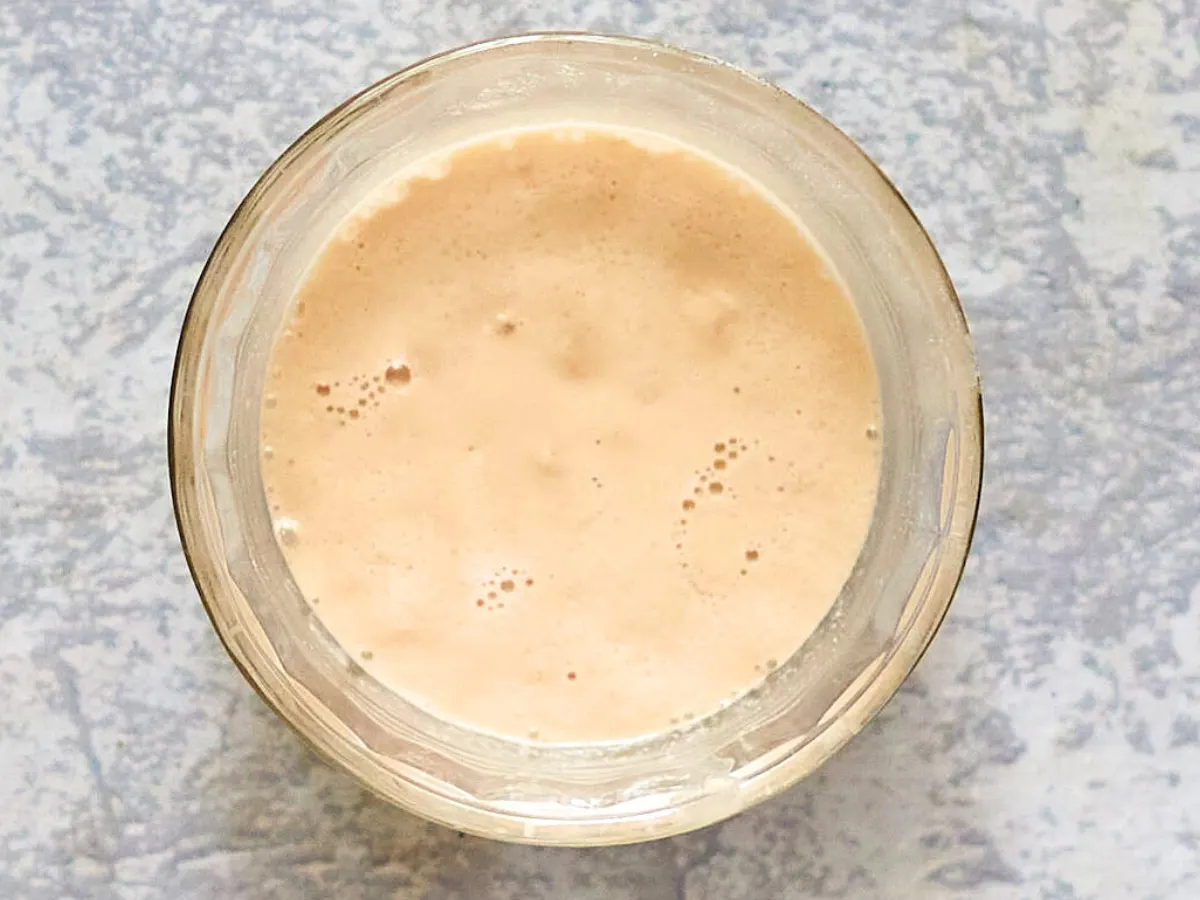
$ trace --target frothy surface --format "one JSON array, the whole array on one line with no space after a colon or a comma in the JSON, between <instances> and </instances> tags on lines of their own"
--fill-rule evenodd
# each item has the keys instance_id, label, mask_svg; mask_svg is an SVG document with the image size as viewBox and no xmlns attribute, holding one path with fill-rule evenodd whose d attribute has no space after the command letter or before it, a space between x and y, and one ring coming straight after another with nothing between
<instances>
[{"instance_id":1,"label":"frothy surface","mask_svg":"<svg viewBox=\"0 0 1200 900\"><path fill-rule=\"evenodd\" d=\"M341 230L323 251L297 297L293 319L274 347L262 417L262 472L282 549L300 587L334 637L383 683L447 718L503 734L552 740L612 739L656 731L710 711L753 685L801 644L827 612L853 566L871 520L879 472L878 379L855 312L792 220L747 182L688 150L649 149L619 132L574 129L503 136L458 148Z\"/></svg>"}]
</instances>

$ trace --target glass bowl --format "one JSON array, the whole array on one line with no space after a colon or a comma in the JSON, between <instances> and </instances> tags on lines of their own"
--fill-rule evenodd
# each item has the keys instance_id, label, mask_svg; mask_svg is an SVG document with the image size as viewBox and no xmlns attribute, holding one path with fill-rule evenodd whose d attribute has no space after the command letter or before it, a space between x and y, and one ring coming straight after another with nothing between
<instances>
[{"instance_id":1,"label":"glass bowl","mask_svg":"<svg viewBox=\"0 0 1200 900\"><path fill-rule=\"evenodd\" d=\"M555 845L602 845L662 837L713 823L775 794L810 773L862 728L912 670L946 613L967 557L982 479L982 414L977 375L964 317L951 283L926 233L895 189L855 144L817 113L781 90L715 60L648 41L586 34L534 34L475 44L428 59L371 86L324 117L273 163L238 208L207 262L187 312L176 360L168 424L171 483L181 541L203 602L232 660L269 705L321 755L387 800L450 827L502 840ZM566 121L635 126L682 140L748 173L794 211L849 290L863 324L881 382L883 460L876 508L868 537L846 586L814 634L755 689L722 710L672 731L628 741L550 744L500 738L439 719L377 683L328 635L295 586L275 539L259 469L259 411L269 354L306 268L342 217L403 164L448 144L509 127Z\"/></svg>"}]
</instances>

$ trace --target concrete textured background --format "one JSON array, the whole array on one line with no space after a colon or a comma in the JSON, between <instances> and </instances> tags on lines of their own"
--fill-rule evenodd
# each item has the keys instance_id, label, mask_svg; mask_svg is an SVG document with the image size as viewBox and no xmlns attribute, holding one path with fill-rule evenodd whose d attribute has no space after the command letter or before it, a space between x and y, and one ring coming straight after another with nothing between
<instances>
[{"instance_id":1,"label":"concrete textured background","mask_svg":"<svg viewBox=\"0 0 1200 900\"><path fill-rule=\"evenodd\" d=\"M760 898L1194 898L1200 895L1200 498L1200 6L1196 0L1026 0L1018 3L880 0L668 0L664 2L417 0L2 0L0 22L0 897L11 898L539 898L673 900ZM433 51L502 32L571 27L658 36L738 62L807 99L851 134L885 167L930 229L962 294L978 345L989 424L988 472L976 549L947 624L913 678L873 725L815 777L759 809L697 834L650 845L588 852L510 847L459 836L384 806L312 758L259 701L228 662L202 613L179 550L165 481L165 414L172 356L188 295L217 233L260 171L324 110L376 78Z\"/></svg>"}]
</instances>

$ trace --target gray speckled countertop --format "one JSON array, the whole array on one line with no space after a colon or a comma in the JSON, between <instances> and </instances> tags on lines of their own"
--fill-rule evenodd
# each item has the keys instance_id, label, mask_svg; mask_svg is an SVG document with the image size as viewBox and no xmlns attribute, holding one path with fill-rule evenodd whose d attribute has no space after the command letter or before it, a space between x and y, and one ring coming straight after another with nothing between
<instances>
[{"instance_id":1,"label":"gray speckled countertop","mask_svg":"<svg viewBox=\"0 0 1200 900\"><path fill-rule=\"evenodd\" d=\"M965 2L722 0L548 3L468 0L2 0L0 12L0 898L569 898L573 900L764 900L771 898L1131 898L1192 900L1200 895L1200 26L1197 0ZM165 469L165 412L173 350L189 293L219 230L260 171L323 110L378 77L431 51L498 33L567 26L659 36L739 62L803 96L862 143L899 185L930 229L963 296L978 345L989 424L988 470L977 544L957 601L936 643L894 703L832 763L784 796L718 827L658 844L586 852L512 847L459 836L384 806L310 756L229 665L198 603L175 537Z\"/></svg>"}]
</instances>

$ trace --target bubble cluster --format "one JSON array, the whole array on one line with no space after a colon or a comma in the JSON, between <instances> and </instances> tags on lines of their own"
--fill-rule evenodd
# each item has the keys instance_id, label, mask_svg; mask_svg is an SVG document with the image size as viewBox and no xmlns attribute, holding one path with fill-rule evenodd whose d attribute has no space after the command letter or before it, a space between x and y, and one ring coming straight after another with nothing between
<instances>
[{"instance_id":1,"label":"bubble cluster","mask_svg":"<svg viewBox=\"0 0 1200 900\"><path fill-rule=\"evenodd\" d=\"M713 446L714 458L707 468L695 473L697 481L693 487L693 495L698 496L708 495L713 496L725 495L728 490L731 497L735 496L725 478L730 473L730 464L739 458L739 453L745 453L749 448L747 444L736 437L732 437L726 441L716 441Z\"/></svg>"},{"instance_id":2,"label":"bubble cluster","mask_svg":"<svg viewBox=\"0 0 1200 900\"><path fill-rule=\"evenodd\" d=\"M726 440L718 440L711 446L714 457L708 467L694 472L694 480L691 486L691 495L681 500L681 507L686 516L678 520L675 536L675 550L686 551L687 528L689 523L687 515L697 513L703 509L704 498L736 500L737 494L727 479L740 455L751 451L752 445L734 436ZM760 551L756 548L745 549L746 562L758 561ZM681 560L680 568L688 569L689 563ZM739 572L745 576L749 571L743 567ZM774 457L768 457L770 462L774 463Z\"/></svg>"},{"instance_id":3,"label":"bubble cluster","mask_svg":"<svg viewBox=\"0 0 1200 900\"><path fill-rule=\"evenodd\" d=\"M476 597L474 603L477 608L493 611L505 608L505 600L517 598L524 591L533 588L535 584L534 578L526 572L513 568L501 567L487 580L480 585L480 596Z\"/></svg>"},{"instance_id":4,"label":"bubble cluster","mask_svg":"<svg viewBox=\"0 0 1200 900\"><path fill-rule=\"evenodd\" d=\"M379 407L389 390L396 392L409 386L413 378L413 372L408 364L398 360L391 360L380 375L353 375L344 386L340 381L320 381L313 385L315 394L325 402L324 411L336 417L341 425L346 425L347 421L365 419L371 411Z\"/></svg>"}]
</instances>

